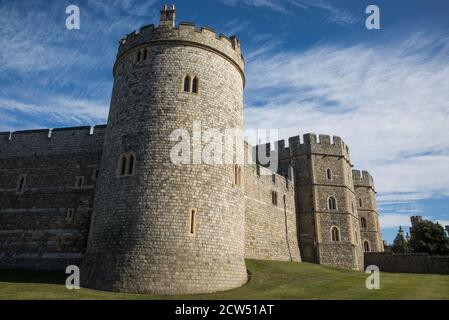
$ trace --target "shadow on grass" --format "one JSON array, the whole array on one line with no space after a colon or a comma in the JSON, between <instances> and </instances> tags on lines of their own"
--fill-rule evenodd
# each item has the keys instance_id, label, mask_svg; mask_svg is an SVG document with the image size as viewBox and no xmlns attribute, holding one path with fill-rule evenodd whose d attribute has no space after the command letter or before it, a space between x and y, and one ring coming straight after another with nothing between
<instances>
[{"instance_id":1,"label":"shadow on grass","mask_svg":"<svg viewBox=\"0 0 449 320\"><path fill-rule=\"evenodd\" d=\"M16 269L0 269L0 282L21 283L30 283L53 284L59 284L64 285L67 275L62 271L48 271L38 270Z\"/></svg>"}]
</instances>

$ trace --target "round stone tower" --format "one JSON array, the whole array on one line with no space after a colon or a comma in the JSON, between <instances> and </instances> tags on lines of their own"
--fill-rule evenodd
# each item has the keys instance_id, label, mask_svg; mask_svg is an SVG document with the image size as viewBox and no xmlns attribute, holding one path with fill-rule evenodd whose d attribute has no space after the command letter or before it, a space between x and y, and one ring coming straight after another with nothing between
<instances>
[{"instance_id":1,"label":"round stone tower","mask_svg":"<svg viewBox=\"0 0 449 320\"><path fill-rule=\"evenodd\" d=\"M196 29L192 23L182 23L175 28L175 9L173 5L169 8L163 6L159 26L150 25L130 34L120 42L119 50L113 71L114 81L111 103L99 177L97 181L94 209L87 249L80 280L84 286L101 290L139 293L174 294L209 292L231 289L242 285L248 280L244 260L244 198L240 183L235 183L235 166L231 164L212 164L195 163L195 148L185 154L188 163L173 163L171 156L174 146L180 142L173 139L173 132L178 129L186 130L190 135L181 137L183 142L204 146L208 143L193 133L193 127L214 128L223 133L227 129L243 127L243 111L244 64L238 39L234 37L228 38L207 28Z\"/></svg>"}]
</instances>

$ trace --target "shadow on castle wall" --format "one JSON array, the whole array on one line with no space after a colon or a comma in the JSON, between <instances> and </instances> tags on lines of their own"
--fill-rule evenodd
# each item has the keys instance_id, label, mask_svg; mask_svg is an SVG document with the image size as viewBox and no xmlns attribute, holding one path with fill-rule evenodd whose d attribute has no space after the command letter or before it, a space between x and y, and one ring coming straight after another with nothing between
<instances>
[{"instance_id":1,"label":"shadow on castle wall","mask_svg":"<svg viewBox=\"0 0 449 320\"><path fill-rule=\"evenodd\" d=\"M27 283L52 284L56 284L60 285L65 283L67 275L65 274L63 270L53 271L55 270L32 270L18 269L13 270L11 269L2 269L0 275L0 282L19 283Z\"/></svg>"}]
</instances>

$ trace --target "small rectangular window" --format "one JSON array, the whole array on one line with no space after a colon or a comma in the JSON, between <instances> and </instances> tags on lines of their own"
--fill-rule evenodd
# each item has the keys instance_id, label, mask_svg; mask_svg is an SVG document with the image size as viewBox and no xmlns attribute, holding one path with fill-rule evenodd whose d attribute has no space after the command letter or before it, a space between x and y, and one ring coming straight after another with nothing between
<instances>
[{"instance_id":1,"label":"small rectangular window","mask_svg":"<svg viewBox=\"0 0 449 320\"><path fill-rule=\"evenodd\" d=\"M243 185L242 184L242 170L240 166L239 165L235 165L234 168L234 185L239 186Z\"/></svg>"},{"instance_id":2,"label":"small rectangular window","mask_svg":"<svg viewBox=\"0 0 449 320\"><path fill-rule=\"evenodd\" d=\"M278 205L277 193L276 191L272 191L272 204L276 206Z\"/></svg>"},{"instance_id":3,"label":"small rectangular window","mask_svg":"<svg viewBox=\"0 0 449 320\"><path fill-rule=\"evenodd\" d=\"M72 222L74 219L75 213L75 209L73 208L69 208L68 210L67 208L66 217L66 221L68 222Z\"/></svg>"},{"instance_id":4,"label":"small rectangular window","mask_svg":"<svg viewBox=\"0 0 449 320\"><path fill-rule=\"evenodd\" d=\"M99 169L95 169L93 172L92 176L92 180L94 180L94 181L98 179L99 173Z\"/></svg>"},{"instance_id":5,"label":"small rectangular window","mask_svg":"<svg viewBox=\"0 0 449 320\"><path fill-rule=\"evenodd\" d=\"M23 193L24 191L25 186L26 182L26 175L21 175L19 178L17 185L17 190L16 188L17 193Z\"/></svg>"},{"instance_id":6,"label":"small rectangular window","mask_svg":"<svg viewBox=\"0 0 449 320\"><path fill-rule=\"evenodd\" d=\"M272 181L275 185L276 181L276 175L274 174L272 174Z\"/></svg>"},{"instance_id":7,"label":"small rectangular window","mask_svg":"<svg viewBox=\"0 0 449 320\"><path fill-rule=\"evenodd\" d=\"M190 209L189 212L189 231L190 235L194 235L196 232L196 219L197 209Z\"/></svg>"},{"instance_id":8,"label":"small rectangular window","mask_svg":"<svg viewBox=\"0 0 449 320\"><path fill-rule=\"evenodd\" d=\"M75 187L79 188L83 187L84 183L84 177L80 176L78 177L76 177Z\"/></svg>"}]
</instances>

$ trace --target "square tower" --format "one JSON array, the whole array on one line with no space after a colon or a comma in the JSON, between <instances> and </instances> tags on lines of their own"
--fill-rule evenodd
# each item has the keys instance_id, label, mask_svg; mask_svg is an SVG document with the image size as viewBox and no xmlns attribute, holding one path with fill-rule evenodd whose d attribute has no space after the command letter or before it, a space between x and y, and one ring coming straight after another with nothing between
<instances>
[{"instance_id":1,"label":"square tower","mask_svg":"<svg viewBox=\"0 0 449 320\"><path fill-rule=\"evenodd\" d=\"M317 263L359 270L363 269L363 254L358 215L348 147L340 138L323 135L305 134L301 143L299 136L289 138L289 147L285 147L283 140L275 144L279 163L279 173L287 175L286 168L293 167L294 171L295 192L298 228L298 237L302 260ZM264 149L270 150L265 146L260 147Z\"/></svg>"}]
</instances>

